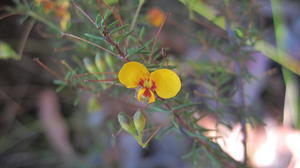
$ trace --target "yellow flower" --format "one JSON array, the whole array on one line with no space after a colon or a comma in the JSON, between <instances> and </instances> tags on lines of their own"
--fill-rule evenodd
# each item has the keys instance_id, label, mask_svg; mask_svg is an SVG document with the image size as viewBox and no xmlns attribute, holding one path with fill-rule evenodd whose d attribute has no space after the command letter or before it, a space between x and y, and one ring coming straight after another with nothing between
<instances>
[{"instance_id":1,"label":"yellow flower","mask_svg":"<svg viewBox=\"0 0 300 168\"><path fill-rule=\"evenodd\" d=\"M64 0L62 1L58 1L57 6L55 10L56 17L60 19L60 26L63 31L65 31L67 28L68 23L71 18L71 16L68 10L70 4L68 0Z\"/></svg>"},{"instance_id":2,"label":"yellow flower","mask_svg":"<svg viewBox=\"0 0 300 168\"><path fill-rule=\"evenodd\" d=\"M166 99L176 96L179 91L181 87L181 83L180 79L177 74L173 71L168 69L159 69L155 71L150 73L146 67L142 64L138 62L129 62L125 64L120 70L118 74L118 78L120 82L128 88L138 88L137 94L137 98L139 101L147 99L149 104L155 101L155 97L154 92L160 97Z\"/></svg>"},{"instance_id":3,"label":"yellow flower","mask_svg":"<svg viewBox=\"0 0 300 168\"><path fill-rule=\"evenodd\" d=\"M147 16L148 22L152 25L156 27L158 27L163 23L166 16L165 17L165 13L159 8L155 7L153 8L152 8L147 12Z\"/></svg>"},{"instance_id":4,"label":"yellow flower","mask_svg":"<svg viewBox=\"0 0 300 168\"><path fill-rule=\"evenodd\" d=\"M47 14L50 12L54 12L56 17L57 18L58 18L60 22L60 26L63 31L64 31L67 29L69 21L71 18L71 17L70 13L68 9L69 9L70 4L69 0L35 0L35 3L39 6L41 6L46 14Z\"/></svg>"},{"instance_id":5,"label":"yellow flower","mask_svg":"<svg viewBox=\"0 0 300 168\"><path fill-rule=\"evenodd\" d=\"M40 1L42 2L45 13L49 13L51 10L55 8L55 3L53 1L49 0L42 0L44 1Z\"/></svg>"},{"instance_id":6,"label":"yellow flower","mask_svg":"<svg viewBox=\"0 0 300 168\"><path fill-rule=\"evenodd\" d=\"M38 5L40 5L42 1L43 0L35 0L35 3Z\"/></svg>"}]
</instances>

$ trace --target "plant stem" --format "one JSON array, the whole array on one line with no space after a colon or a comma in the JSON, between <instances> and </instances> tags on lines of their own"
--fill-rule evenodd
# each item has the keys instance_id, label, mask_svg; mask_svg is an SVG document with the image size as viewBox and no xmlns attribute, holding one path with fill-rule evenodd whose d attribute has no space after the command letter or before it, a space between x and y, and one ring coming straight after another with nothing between
<instances>
[{"instance_id":1,"label":"plant stem","mask_svg":"<svg viewBox=\"0 0 300 168\"><path fill-rule=\"evenodd\" d=\"M158 127L152 134L144 144L144 146L145 148L154 137L162 127L162 125Z\"/></svg>"},{"instance_id":2,"label":"plant stem","mask_svg":"<svg viewBox=\"0 0 300 168\"><path fill-rule=\"evenodd\" d=\"M18 54L20 58L22 57L25 46L31 31L35 23L35 20L30 20L30 21L24 32L20 45L18 50Z\"/></svg>"},{"instance_id":3,"label":"plant stem","mask_svg":"<svg viewBox=\"0 0 300 168\"><path fill-rule=\"evenodd\" d=\"M58 79L63 80L61 81L65 81L63 77L56 72L51 69L46 65L39 60L39 58L34 58L33 60L39 65L50 73Z\"/></svg>"},{"instance_id":4,"label":"plant stem","mask_svg":"<svg viewBox=\"0 0 300 168\"><path fill-rule=\"evenodd\" d=\"M126 55L121 49L119 45L113 41L113 40L110 36L107 30L106 31L106 27L105 30L102 32L105 37L106 41L112 45L113 46L114 46L117 51L122 59L126 62L130 61L126 58Z\"/></svg>"},{"instance_id":5,"label":"plant stem","mask_svg":"<svg viewBox=\"0 0 300 168\"><path fill-rule=\"evenodd\" d=\"M30 10L27 14L33 18L45 24L55 31L57 33L61 33L61 30L59 28L49 21L35 13L36 12L31 11Z\"/></svg>"},{"instance_id":6,"label":"plant stem","mask_svg":"<svg viewBox=\"0 0 300 168\"><path fill-rule=\"evenodd\" d=\"M110 36L109 32L107 30L106 25L104 25L104 29L103 32L101 32L105 38L105 40L109 43L114 47L115 47L118 53L120 58L124 60L126 62L130 61L126 58L126 54L122 51L120 46L115 42L114 41ZM87 18L98 30L100 29L97 24L95 20L93 19L83 10L74 2L72 2L73 6L75 6L75 8ZM110 51L111 54L116 56L118 56L114 53L112 54L113 53L109 50L105 49L105 51ZM89 42L90 44L95 45L95 43L91 42ZM100 46L102 50L105 47L102 47ZM98 46L97 43L96 45Z\"/></svg>"},{"instance_id":7,"label":"plant stem","mask_svg":"<svg viewBox=\"0 0 300 168\"><path fill-rule=\"evenodd\" d=\"M239 110L239 119L241 126L241 131L243 135L242 144L243 142L243 150L244 148L243 155L244 159L243 161L244 165L247 165L248 160L247 149L247 141L248 135L246 127L246 110L245 101L244 86L242 78L243 78L242 73L242 69L241 62L239 62L241 55L239 54L240 50L240 47L236 40L233 32L231 28L232 28L230 17L230 12L229 7L226 3L224 0L225 10L225 14L227 15L225 18L226 29L229 39L230 46L231 45L236 47L236 52L232 53L236 59L234 60L235 68L235 72L237 76L237 84L238 88L237 93L237 98L238 102L237 103Z\"/></svg>"},{"instance_id":8,"label":"plant stem","mask_svg":"<svg viewBox=\"0 0 300 168\"><path fill-rule=\"evenodd\" d=\"M220 150L221 151L217 150L216 152L215 148L211 147L206 141L200 138L196 137L192 137L194 141L198 142L201 145L211 154L215 156L220 159L220 162L227 168L241 168L239 167L247 168L247 167L236 161L234 159L224 152ZM185 129L192 133L195 133L194 129L185 122L177 112L179 111L177 111L172 109L170 105L167 103L165 103L164 106L171 112L172 112L176 119L179 124ZM221 159L225 154L228 159L228 160Z\"/></svg>"},{"instance_id":9,"label":"plant stem","mask_svg":"<svg viewBox=\"0 0 300 168\"><path fill-rule=\"evenodd\" d=\"M141 9L145 1L146 0L139 0L139 3L137 9L135 13L132 21L130 27L130 31L133 30L136 24L136 21L140 12Z\"/></svg>"},{"instance_id":10,"label":"plant stem","mask_svg":"<svg viewBox=\"0 0 300 168\"><path fill-rule=\"evenodd\" d=\"M293 123L298 128L296 129L300 129L300 111L298 105L299 99L298 92L299 88L296 80L294 75L291 72L284 68L282 68L282 73L283 75L286 88L285 95L284 111L283 118L283 124L287 126L291 126ZM284 59L285 55L281 54L283 53L278 51L281 50L286 50L285 43L285 33L287 30L285 26L282 11L282 7L281 9L282 4L280 0L273 0L271 1L272 5L272 14L273 16L275 33L277 45L277 54L279 58Z\"/></svg>"},{"instance_id":11,"label":"plant stem","mask_svg":"<svg viewBox=\"0 0 300 168\"><path fill-rule=\"evenodd\" d=\"M66 33L62 33L62 37L66 37L81 41L85 42L94 46L102 50L106 51L106 52L115 56L119 56L118 55L107 49L95 43L90 41L77 36L72 34Z\"/></svg>"},{"instance_id":12,"label":"plant stem","mask_svg":"<svg viewBox=\"0 0 300 168\"><path fill-rule=\"evenodd\" d=\"M152 61L153 53L154 55L154 50L158 40L159 34L160 34L163 27L164 26L167 19L168 15L164 18L164 20L160 26L158 31L157 32L155 36L155 39L152 45L150 56L149 55L148 62L150 63Z\"/></svg>"},{"instance_id":13,"label":"plant stem","mask_svg":"<svg viewBox=\"0 0 300 168\"><path fill-rule=\"evenodd\" d=\"M93 19L85 12L73 1L72 0L72 5L82 14L87 18L89 22L91 22L94 26L98 28L98 26L94 20L95 19Z\"/></svg>"}]
</instances>

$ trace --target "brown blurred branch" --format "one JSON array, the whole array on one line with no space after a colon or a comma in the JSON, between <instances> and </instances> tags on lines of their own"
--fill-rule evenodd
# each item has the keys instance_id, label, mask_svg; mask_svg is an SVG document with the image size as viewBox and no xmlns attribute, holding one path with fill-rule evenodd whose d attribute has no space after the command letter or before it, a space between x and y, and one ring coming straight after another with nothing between
<instances>
[{"instance_id":1,"label":"brown blurred branch","mask_svg":"<svg viewBox=\"0 0 300 168\"><path fill-rule=\"evenodd\" d=\"M39 58L34 58L33 60L39 65L46 70L51 74L56 77L56 78L61 80L64 81L64 77L63 77L56 72L51 69L46 65L39 60Z\"/></svg>"},{"instance_id":2,"label":"brown blurred branch","mask_svg":"<svg viewBox=\"0 0 300 168\"><path fill-rule=\"evenodd\" d=\"M118 55L109 50L95 43L90 41L77 36L72 34L66 33L62 33L62 37L66 37L71 38L76 40L85 42L94 46L102 50L106 51L106 52L115 56L116 56Z\"/></svg>"},{"instance_id":3,"label":"brown blurred branch","mask_svg":"<svg viewBox=\"0 0 300 168\"><path fill-rule=\"evenodd\" d=\"M60 105L58 101L58 98L55 92L55 91L48 89L50 90L44 90L40 95L39 100L37 105L39 110L39 117L42 125L44 129L49 142L57 152L59 152L66 161L69 161L75 158L76 155L74 150L70 142L68 132L68 127L63 117L60 112Z\"/></svg>"},{"instance_id":4,"label":"brown blurred branch","mask_svg":"<svg viewBox=\"0 0 300 168\"><path fill-rule=\"evenodd\" d=\"M121 48L111 37L107 29L106 25L105 23L103 31L101 32L105 38L106 41L113 46L114 46L118 53L120 58L126 62L130 61L126 58L126 56L125 52L123 52ZM72 3L75 8L86 17L89 22L91 22L99 31L100 27L97 24L95 20L92 18L84 11L73 1ZM117 54L112 54L115 55Z\"/></svg>"},{"instance_id":5,"label":"brown blurred branch","mask_svg":"<svg viewBox=\"0 0 300 168\"><path fill-rule=\"evenodd\" d=\"M25 46L31 31L35 23L35 20L30 20L25 30L24 31L21 41L18 51L19 56L20 58L22 57Z\"/></svg>"},{"instance_id":6,"label":"brown blurred branch","mask_svg":"<svg viewBox=\"0 0 300 168\"><path fill-rule=\"evenodd\" d=\"M155 45L157 44L158 38L160 34L162 29L166 22L169 16L169 14L166 16L165 16L163 21L159 28L159 29L155 35L155 39L152 45L151 51L148 61L150 63L152 59L154 51Z\"/></svg>"}]
</instances>

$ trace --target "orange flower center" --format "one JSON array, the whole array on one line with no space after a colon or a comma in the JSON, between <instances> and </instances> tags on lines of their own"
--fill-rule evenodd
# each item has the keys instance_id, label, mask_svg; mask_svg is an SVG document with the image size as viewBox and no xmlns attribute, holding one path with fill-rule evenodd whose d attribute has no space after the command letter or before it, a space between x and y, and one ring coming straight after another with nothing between
<instances>
[{"instance_id":1,"label":"orange flower center","mask_svg":"<svg viewBox=\"0 0 300 168\"><path fill-rule=\"evenodd\" d=\"M140 79L139 86L142 86L140 87L145 88L145 92L143 94L144 97L149 97L147 98L151 97L151 91L154 91L156 88L155 82L149 79L142 79L141 81Z\"/></svg>"}]
</instances>

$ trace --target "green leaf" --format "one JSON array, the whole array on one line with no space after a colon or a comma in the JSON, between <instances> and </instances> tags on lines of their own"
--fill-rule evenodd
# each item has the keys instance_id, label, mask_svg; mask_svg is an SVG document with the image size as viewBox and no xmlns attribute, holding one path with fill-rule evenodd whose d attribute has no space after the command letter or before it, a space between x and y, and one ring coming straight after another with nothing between
<instances>
[{"instance_id":1,"label":"green leaf","mask_svg":"<svg viewBox=\"0 0 300 168\"><path fill-rule=\"evenodd\" d=\"M142 27L139 34L139 38L142 39L143 39L145 32L145 27Z\"/></svg>"},{"instance_id":2,"label":"green leaf","mask_svg":"<svg viewBox=\"0 0 300 168\"><path fill-rule=\"evenodd\" d=\"M63 90L67 85L60 85L56 90L56 92L59 92Z\"/></svg>"},{"instance_id":3,"label":"green leaf","mask_svg":"<svg viewBox=\"0 0 300 168\"><path fill-rule=\"evenodd\" d=\"M149 69L155 69L160 68L173 69L177 68L177 66L173 65L164 66L162 65L147 65L146 67Z\"/></svg>"},{"instance_id":4,"label":"green leaf","mask_svg":"<svg viewBox=\"0 0 300 168\"><path fill-rule=\"evenodd\" d=\"M199 152L198 153L199 149L198 147L197 149L197 144L195 140L192 146L191 151L187 153L182 156L182 159L192 158L193 156L198 154Z\"/></svg>"},{"instance_id":5,"label":"green leaf","mask_svg":"<svg viewBox=\"0 0 300 168\"><path fill-rule=\"evenodd\" d=\"M150 110L157 111L166 113L170 113L170 111L159 107L152 106L148 108L152 109Z\"/></svg>"},{"instance_id":6,"label":"green leaf","mask_svg":"<svg viewBox=\"0 0 300 168\"><path fill-rule=\"evenodd\" d=\"M124 24L124 25L118 27L112 30L111 30L110 34L113 34L122 30L129 26L128 24Z\"/></svg>"},{"instance_id":7,"label":"green leaf","mask_svg":"<svg viewBox=\"0 0 300 168\"><path fill-rule=\"evenodd\" d=\"M176 110L187 107L192 106L200 105L202 103L189 103L187 104L183 104L173 107L173 110Z\"/></svg>"},{"instance_id":8,"label":"green leaf","mask_svg":"<svg viewBox=\"0 0 300 168\"><path fill-rule=\"evenodd\" d=\"M146 42L145 43L144 45L148 46L149 45L156 39L154 38L151 39Z\"/></svg>"},{"instance_id":9,"label":"green leaf","mask_svg":"<svg viewBox=\"0 0 300 168\"><path fill-rule=\"evenodd\" d=\"M118 3L118 0L103 0L105 3L106 4L110 6L115 4Z\"/></svg>"},{"instance_id":10,"label":"green leaf","mask_svg":"<svg viewBox=\"0 0 300 168\"><path fill-rule=\"evenodd\" d=\"M221 28L225 29L225 25L226 26L224 17L215 17L218 15L218 11L216 9L212 8L209 6L204 2L200 0L178 0L182 3L187 6L190 11L190 18L193 19L193 17L194 17L192 12L195 12L201 15L210 21L211 21Z\"/></svg>"},{"instance_id":11,"label":"green leaf","mask_svg":"<svg viewBox=\"0 0 300 168\"><path fill-rule=\"evenodd\" d=\"M95 20L97 26L101 25L101 21L102 21L101 17L98 13Z\"/></svg>"},{"instance_id":12,"label":"green leaf","mask_svg":"<svg viewBox=\"0 0 300 168\"><path fill-rule=\"evenodd\" d=\"M217 158L207 151L207 150L208 149L202 148L206 155L210 160L212 165L213 165L213 167L217 168L221 168L220 162Z\"/></svg>"},{"instance_id":13,"label":"green leaf","mask_svg":"<svg viewBox=\"0 0 300 168\"><path fill-rule=\"evenodd\" d=\"M111 23L107 26L107 29L110 29L114 27L118 22L118 20L115 21Z\"/></svg>"},{"instance_id":14,"label":"green leaf","mask_svg":"<svg viewBox=\"0 0 300 168\"><path fill-rule=\"evenodd\" d=\"M18 22L20 25L22 24L30 18L29 15L25 15L23 16L19 16L21 17Z\"/></svg>"},{"instance_id":15,"label":"green leaf","mask_svg":"<svg viewBox=\"0 0 300 168\"><path fill-rule=\"evenodd\" d=\"M10 46L10 45L4 42L0 41L0 59L12 59L19 60L20 58L20 57Z\"/></svg>"},{"instance_id":16,"label":"green leaf","mask_svg":"<svg viewBox=\"0 0 300 168\"><path fill-rule=\"evenodd\" d=\"M115 37L116 41L120 42L130 35L133 31L132 29L131 31L127 32L127 33L116 38Z\"/></svg>"},{"instance_id":17,"label":"green leaf","mask_svg":"<svg viewBox=\"0 0 300 168\"><path fill-rule=\"evenodd\" d=\"M87 33L83 34L87 37L97 40L99 40L105 42L104 38L102 36L98 36Z\"/></svg>"},{"instance_id":18,"label":"green leaf","mask_svg":"<svg viewBox=\"0 0 300 168\"><path fill-rule=\"evenodd\" d=\"M66 84L65 81L59 80L54 80L53 83L57 85L65 85Z\"/></svg>"},{"instance_id":19,"label":"green leaf","mask_svg":"<svg viewBox=\"0 0 300 168\"><path fill-rule=\"evenodd\" d=\"M269 58L298 75L300 75L300 70L298 67L300 66L300 62L299 61L295 59L284 51L280 49L276 49L274 46L267 42L262 40L256 42L253 46L255 50L259 51ZM199 0L178 0L182 3L188 7L190 11L192 11L196 12L203 17L208 20L215 24L220 28L224 30L226 30L225 17L221 16L218 16L218 11L204 2ZM235 30L237 26L233 22L231 29ZM286 57L281 57L277 55L281 55Z\"/></svg>"},{"instance_id":20,"label":"green leaf","mask_svg":"<svg viewBox=\"0 0 300 168\"><path fill-rule=\"evenodd\" d=\"M69 80L70 79L75 75L73 71L71 71L67 72L67 74L65 76L65 80Z\"/></svg>"},{"instance_id":21,"label":"green leaf","mask_svg":"<svg viewBox=\"0 0 300 168\"><path fill-rule=\"evenodd\" d=\"M141 52L145 47L144 45L143 47L137 48L132 48L128 50L128 53L126 57L129 57L134 55L141 54Z\"/></svg>"},{"instance_id":22,"label":"green leaf","mask_svg":"<svg viewBox=\"0 0 300 168\"><path fill-rule=\"evenodd\" d=\"M108 17L112 15L112 11L108 10L107 10L104 15L104 20L103 18L104 22Z\"/></svg>"}]
</instances>

